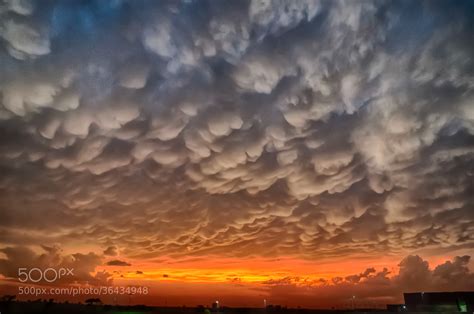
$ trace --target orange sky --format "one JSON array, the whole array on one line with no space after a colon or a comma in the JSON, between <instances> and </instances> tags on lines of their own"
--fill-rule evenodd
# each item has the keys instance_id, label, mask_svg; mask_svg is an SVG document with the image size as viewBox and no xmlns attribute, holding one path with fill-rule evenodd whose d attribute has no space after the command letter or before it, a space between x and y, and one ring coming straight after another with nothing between
<instances>
[{"instance_id":1,"label":"orange sky","mask_svg":"<svg viewBox=\"0 0 474 314\"><path fill-rule=\"evenodd\" d=\"M159 266L154 263L135 263L133 267L102 267L110 272L114 273L114 283L120 286L126 286L133 285L150 287L150 296L134 296L136 302L141 301L157 305L186 305L209 304L215 299L228 306L262 306L265 299L268 304L280 304L295 307L325 307L343 303L345 298L339 296L335 299L315 301L310 295L288 296L274 296L265 289L265 283L291 277L291 284L304 289L323 285L318 279L331 280L336 277L345 277L350 275L362 273L366 268L371 267L381 270L385 267L391 272L390 278L397 274L399 261L396 257L382 257L378 259L355 258L316 262L292 258L265 259L261 258L249 259L219 259L213 258L191 259L178 262L162 259ZM430 265L435 266L443 262L448 258L437 257L430 260ZM136 269L140 270L143 274L137 274ZM373 304L379 304L376 300Z\"/></svg>"},{"instance_id":2,"label":"orange sky","mask_svg":"<svg viewBox=\"0 0 474 314\"><path fill-rule=\"evenodd\" d=\"M213 258L206 258L190 259L177 262L172 260L162 259L159 264L147 262L141 263L133 263L133 267L125 267L128 271L123 271L124 267L113 267L109 266L98 268L121 272L125 278L132 279L190 282L228 282L235 278L239 278L241 282L252 283L278 279L290 276L304 277L310 280L316 280L320 278L329 279L338 276L342 277L364 271L368 266L379 268L395 268L399 261L389 257L383 257L375 260L348 258L315 262L292 258L279 258L271 259L257 258L251 259L221 258ZM136 270L140 270L144 274L136 274ZM114 277L119 278L120 274ZM134 270L128 272L130 268Z\"/></svg>"},{"instance_id":3,"label":"orange sky","mask_svg":"<svg viewBox=\"0 0 474 314\"><path fill-rule=\"evenodd\" d=\"M378 295L375 286L360 287L348 284L347 281L333 282L334 278L360 274L370 267L377 269L373 273L374 277L363 279L363 283L376 277L376 273L387 267L389 272L388 277L390 281L399 274L399 259L392 257L382 257L378 259L357 258L315 261L311 261L294 258L278 258L274 259L256 258L193 258L178 260L166 257L152 262L143 262L135 261L129 266L100 266L96 268L97 272L105 271L111 273L113 278L113 287L147 287L147 293L98 295L106 304L144 304L162 306L195 306L200 304L208 305L217 300L224 306L262 307L266 299L266 304L278 304L294 307L322 308L336 306L347 306L349 298L356 294L360 305L381 306L388 302L401 301L401 292L396 296L387 295L385 291ZM82 301L95 295L84 295L71 296L63 295L40 295L36 297L30 296L18 296L22 299L53 298L57 300ZM6 293L17 294L17 285L10 280L0 280ZM432 269L448 260L448 257L427 259ZM386 290L392 293L396 290ZM325 283L319 280L326 279ZM25 286L35 286L30 284ZM65 285L55 285L61 287Z\"/></svg>"}]
</instances>

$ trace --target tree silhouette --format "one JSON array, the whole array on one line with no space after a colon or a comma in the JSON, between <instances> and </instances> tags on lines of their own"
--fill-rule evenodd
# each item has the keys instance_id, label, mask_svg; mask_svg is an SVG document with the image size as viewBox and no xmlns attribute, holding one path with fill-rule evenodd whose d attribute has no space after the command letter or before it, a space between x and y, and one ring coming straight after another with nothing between
<instances>
[{"instance_id":1,"label":"tree silhouette","mask_svg":"<svg viewBox=\"0 0 474 314\"><path fill-rule=\"evenodd\" d=\"M98 298L92 298L85 300L85 303L89 305L98 305L102 304L102 301Z\"/></svg>"},{"instance_id":2,"label":"tree silhouette","mask_svg":"<svg viewBox=\"0 0 474 314\"><path fill-rule=\"evenodd\" d=\"M6 295L2 296L0 300L3 302L11 302L15 300L16 299L16 295Z\"/></svg>"}]
</instances>

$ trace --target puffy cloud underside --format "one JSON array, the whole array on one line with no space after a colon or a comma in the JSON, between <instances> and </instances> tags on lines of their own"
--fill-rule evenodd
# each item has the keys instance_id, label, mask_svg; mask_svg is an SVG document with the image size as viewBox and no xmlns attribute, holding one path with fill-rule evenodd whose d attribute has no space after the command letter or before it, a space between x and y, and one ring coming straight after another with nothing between
<instances>
[{"instance_id":1,"label":"puffy cloud underside","mask_svg":"<svg viewBox=\"0 0 474 314\"><path fill-rule=\"evenodd\" d=\"M73 243L94 241L110 256L116 256L118 245L123 256L149 258L164 255L274 256L284 254L310 258L360 254L364 255L395 254L424 250L436 254L474 249L473 197L474 151L474 55L472 2L459 0L456 5L443 1L415 2L365 1L259 1L225 3L221 1L92 1L85 5L75 1L37 2L8 0L0 7L0 207L0 233L3 244Z\"/></svg>"}]
</instances>

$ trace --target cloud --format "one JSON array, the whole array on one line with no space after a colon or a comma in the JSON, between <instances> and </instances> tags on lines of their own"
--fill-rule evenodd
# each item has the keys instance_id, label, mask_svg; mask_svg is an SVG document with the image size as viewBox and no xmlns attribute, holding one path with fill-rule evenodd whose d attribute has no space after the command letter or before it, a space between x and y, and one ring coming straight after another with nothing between
<instances>
[{"instance_id":1,"label":"cloud","mask_svg":"<svg viewBox=\"0 0 474 314\"><path fill-rule=\"evenodd\" d=\"M127 262L120 260L111 260L106 263L106 265L111 266L131 266L131 264Z\"/></svg>"},{"instance_id":2,"label":"cloud","mask_svg":"<svg viewBox=\"0 0 474 314\"><path fill-rule=\"evenodd\" d=\"M103 254L109 256L117 256L118 254L118 250L116 246L111 246L107 247L107 249L103 251Z\"/></svg>"},{"instance_id":3,"label":"cloud","mask_svg":"<svg viewBox=\"0 0 474 314\"><path fill-rule=\"evenodd\" d=\"M297 295L299 303L303 300L314 306L339 306L352 306L350 298L355 295L354 303L358 307L381 304L401 302L404 292L427 291L453 291L472 290L474 274L467 267L470 256L460 256L430 269L428 262L416 255L409 255L400 262L398 273L394 274L386 269L378 270L374 268L368 268L362 273L348 276L344 278L334 277L329 283L326 279L312 280L302 277L287 277L264 282L267 287L268 297L274 302L291 302L292 295ZM440 277L445 277L442 281Z\"/></svg>"},{"instance_id":4,"label":"cloud","mask_svg":"<svg viewBox=\"0 0 474 314\"><path fill-rule=\"evenodd\" d=\"M437 286L441 286L445 289L450 286L454 284L460 287L469 287L469 289L472 289L472 280L474 280L474 275L470 270L468 266L470 260L470 256L465 255L463 256L458 256L453 259L453 261L447 261L443 264L439 265L433 270L434 284Z\"/></svg>"},{"instance_id":5,"label":"cloud","mask_svg":"<svg viewBox=\"0 0 474 314\"><path fill-rule=\"evenodd\" d=\"M9 1L5 1L6 7L11 11L21 15L29 15L34 11L34 7L35 7L33 2L28 0L7 0Z\"/></svg>"},{"instance_id":6,"label":"cloud","mask_svg":"<svg viewBox=\"0 0 474 314\"><path fill-rule=\"evenodd\" d=\"M59 243L64 247L95 242L99 252L119 242L121 259L217 255L237 257L287 255L307 259L362 255L426 253L431 256L464 255L473 250L473 162L474 154L473 73L472 16L469 4L364 2L262 1L228 4L194 1L167 3L118 1L114 2L93 1L85 7L77 2L53 1L46 6L34 1L7 1L0 12L1 62L0 78L0 230L2 247ZM413 260L402 267L421 267ZM106 249L104 255L115 256L114 249Z\"/></svg>"},{"instance_id":7,"label":"cloud","mask_svg":"<svg viewBox=\"0 0 474 314\"><path fill-rule=\"evenodd\" d=\"M110 284L112 280L111 274L104 272L96 272L96 267L102 264L102 257L92 252L85 254L81 253L67 254L63 254L61 249L57 246L46 246L42 245L41 252L36 252L29 248L24 246L6 247L1 249L0 251L5 257L0 259L0 274L10 279L19 280L19 266L30 270L36 268L43 270L51 268L59 272L61 268L72 270L72 274L63 275L53 282L56 284L67 284L74 283L96 285ZM38 284L49 284L43 278Z\"/></svg>"},{"instance_id":8,"label":"cloud","mask_svg":"<svg viewBox=\"0 0 474 314\"><path fill-rule=\"evenodd\" d=\"M50 41L44 31L42 32L31 25L20 23L11 19L4 22L3 28L0 34L8 44L7 48L9 52L14 58L21 59L33 58L38 56L45 55L50 53ZM18 7L16 11L18 11Z\"/></svg>"}]
</instances>

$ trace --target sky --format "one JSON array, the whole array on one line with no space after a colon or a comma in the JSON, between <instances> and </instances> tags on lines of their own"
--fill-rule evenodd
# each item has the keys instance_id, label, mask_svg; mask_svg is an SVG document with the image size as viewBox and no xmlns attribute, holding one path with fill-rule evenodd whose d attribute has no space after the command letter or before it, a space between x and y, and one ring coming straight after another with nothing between
<instances>
[{"instance_id":1,"label":"sky","mask_svg":"<svg viewBox=\"0 0 474 314\"><path fill-rule=\"evenodd\" d=\"M0 289L15 294L18 284L18 268L74 268L74 274L50 284L42 281L36 285L65 286L147 286L151 293L133 296L133 302L157 305L208 305L216 299L228 306L260 306L272 304L318 308L349 305L353 296L358 304L371 306L401 301L403 291L474 290L474 126L474 6L472 1L329 1L317 0L185 1L56 1L2 0L0 10ZM132 303L129 297L102 296L106 302ZM85 296L60 295L57 299L84 300Z\"/></svg>"}]
</instances>

